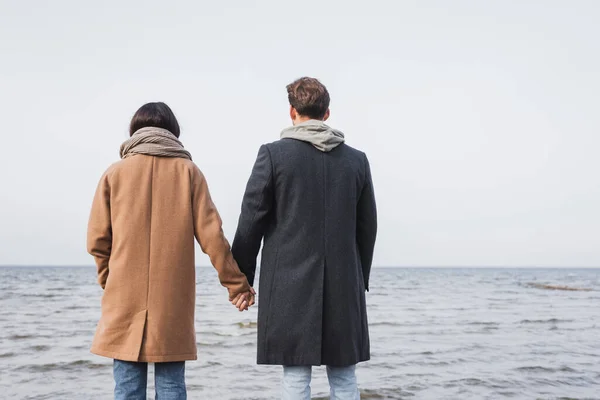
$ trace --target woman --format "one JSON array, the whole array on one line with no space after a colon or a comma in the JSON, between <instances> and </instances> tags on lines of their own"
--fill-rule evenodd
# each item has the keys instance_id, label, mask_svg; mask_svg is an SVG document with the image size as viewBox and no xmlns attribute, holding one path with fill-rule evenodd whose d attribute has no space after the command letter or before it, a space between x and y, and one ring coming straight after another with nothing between
<instances>
[{"instance_id":1,"label":"woman","mask_svg":"<svg viewBox=\"0 0 600 400\"><path fill-rule=\"evenodd\" d=\"M121 145L120 153L122 160L109 168L101 178L93 203L89 222L87 246L97 265L99 283L104 290L102 301L102 314L92 346L92 353L114 359L115 399L146 399L147 362L155 363L155 385L158 399L186 399L184 373L186 360L195 360L197 356L194 322L195 290L194 236L216 269L222 285L228 289L230 301L241 311L254 304L254 293L232 256L229 243L223 235L221 219L212 201L205 178L179 140L180 127L171 109L165 103L148 103L137 111L130 124L130 138Z\"/></svg>"}]
</instances>

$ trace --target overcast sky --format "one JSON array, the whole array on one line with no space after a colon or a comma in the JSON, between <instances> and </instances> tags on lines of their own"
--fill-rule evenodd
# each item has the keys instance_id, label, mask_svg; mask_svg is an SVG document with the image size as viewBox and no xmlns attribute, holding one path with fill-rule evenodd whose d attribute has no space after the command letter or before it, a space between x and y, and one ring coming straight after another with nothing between
<instances>
[{"instance_id":1,"label":"overcast sky","mask_svg":"<svg viewBox=\"0 0 600 400\"><path fill-rule=\"evenodd\" d=\"M346 133L348 143L368 153L372 166L380 216L380 230L375 258L376 265L427 266L600 266L600 1L335 1L301 2L237 0L204 2L130 1L0 1L0 108L2 116L0 170L0 265L92 265L84 247L89 206L99 177L117 157L132 114L146 101L166 101L181 121L183 142L206 175L228 237L233 238L244 188L260 145L278 139L280 131L290 124L285 85L301 75L315 76L328 86L332 99L330 124ZM198 264L208 264L206 256L198 255Z\"/></svg>"}]
</instances>

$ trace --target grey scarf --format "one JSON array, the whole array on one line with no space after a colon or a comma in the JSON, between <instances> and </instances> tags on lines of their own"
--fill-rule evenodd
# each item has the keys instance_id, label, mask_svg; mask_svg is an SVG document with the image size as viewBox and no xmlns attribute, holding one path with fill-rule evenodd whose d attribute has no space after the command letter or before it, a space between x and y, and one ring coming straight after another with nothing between
<instances>
[{"instance_id":1,"label":"grey scarf","mask_svg":"<svg viewBox=\"0 0 600 400\"><path fill-rule=\"evenodd\" d=\"M284 129L281 134L281 139L289 138L307 142L313 145L314 147L323 152L329 152L341 144L345 141L343 133L328 126L323 121L315 120L310 120L291 127Z\"/></svg>"},{"instance_id":2,"label":"grey scarf","mask_svg":"<svg viewBox=\"0 0 600 400\"><path fill-rule=\"evenodd\" d=\"M138 154L163 157L170 157L185 158L192 160L191 154L184 148L182 143L168 130L156 127L146 127L138 130L127 140L121 145L120 152L121 158L126 158L133 155Z\"/></svg>"}]
</instances>

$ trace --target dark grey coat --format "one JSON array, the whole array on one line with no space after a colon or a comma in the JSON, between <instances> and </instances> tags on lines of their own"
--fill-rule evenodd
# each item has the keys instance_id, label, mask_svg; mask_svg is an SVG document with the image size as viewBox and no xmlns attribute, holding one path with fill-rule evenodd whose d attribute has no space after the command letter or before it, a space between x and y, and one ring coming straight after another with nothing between
<instances>
[{"instance_id":1,"label":"dark grey coat","mask_svg":"<svg viewBox=\"0 0 600 400\"><path fill-rule=\"evenodd\" d=\"M370 359L370 350L365 295L368 285L377 228L376 208L369 164L365 154L343 144L327 153L318 150L308 143L292 139L284 139L261 147L244 196L240 218L232 249L234 257L252 285L255 277L257 255L264 236L260 276L258 322L258 363L281 365L317 365L346 366Z\"/></svg>"}]
</instances>

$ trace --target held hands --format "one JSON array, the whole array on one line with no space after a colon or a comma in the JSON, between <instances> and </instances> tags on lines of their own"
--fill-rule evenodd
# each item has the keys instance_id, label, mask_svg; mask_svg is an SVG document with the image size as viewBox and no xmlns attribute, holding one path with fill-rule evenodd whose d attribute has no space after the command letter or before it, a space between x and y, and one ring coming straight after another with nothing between
<instances>
[{"instance_id":1,"label":"held hands","mask_svg":"<svg viewBox=\"0 0 600 400\"><path fill-rule=\"evenodd\" d=\"M247 310L251 306L255 304L255 298L256 292L252 287L248 292L241 293L236 296L231 302L240 312Z\"/></svg>"}]
</instances>

